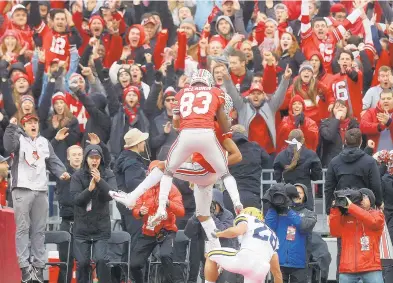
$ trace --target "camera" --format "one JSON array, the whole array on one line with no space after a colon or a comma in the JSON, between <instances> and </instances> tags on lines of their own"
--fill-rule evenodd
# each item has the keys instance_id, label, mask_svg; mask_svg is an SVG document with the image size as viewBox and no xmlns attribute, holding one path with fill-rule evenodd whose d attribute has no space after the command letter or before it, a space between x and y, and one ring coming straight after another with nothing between
<instances>
[{"instance_id":1,"label":"camera","mask_svg":"<svg viewBox=\"0 0 393 283\"><path fill-rule=\"evenodd\" d=\"M353 204L359 204L362 200L362 194L360 191L348 188L334 192L335 200L335 207L343 208L344 209L348 204L347 198L351 200Z\"/></svg>"}]
</instances>

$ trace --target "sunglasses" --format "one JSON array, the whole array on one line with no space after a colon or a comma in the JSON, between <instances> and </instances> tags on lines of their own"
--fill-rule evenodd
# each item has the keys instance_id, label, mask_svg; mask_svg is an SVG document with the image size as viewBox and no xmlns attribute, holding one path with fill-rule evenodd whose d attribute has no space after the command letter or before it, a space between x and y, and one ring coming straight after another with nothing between
<instances>
[{"instance_id":1,"label":"sunglasses","mask_svg":"<svg viewBox=\"0 0 393 283\"><path fill-rule=\"evenodd\" d=\"M173 102L176 100L173 98L169 98L165 99L165 102Z\"/></svg>"}]
</instances>

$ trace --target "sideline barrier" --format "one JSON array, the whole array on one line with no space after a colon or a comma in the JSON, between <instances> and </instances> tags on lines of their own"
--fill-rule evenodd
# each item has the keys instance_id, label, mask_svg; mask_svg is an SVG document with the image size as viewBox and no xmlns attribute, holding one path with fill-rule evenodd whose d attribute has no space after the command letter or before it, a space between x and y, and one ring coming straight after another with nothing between
<instances>
[{"instance_id":1,"label":"sideline barrier","mask_svg":"<svg viewBox=\"0 0 393 283\"><path fill-rule=\"evenodd\" d=\"M0 207L0 272L0 283L21 283L21 276L16 254L15 235L16 228L14 218L14 211L10 208Z\"/></svg>"}]
</instances>

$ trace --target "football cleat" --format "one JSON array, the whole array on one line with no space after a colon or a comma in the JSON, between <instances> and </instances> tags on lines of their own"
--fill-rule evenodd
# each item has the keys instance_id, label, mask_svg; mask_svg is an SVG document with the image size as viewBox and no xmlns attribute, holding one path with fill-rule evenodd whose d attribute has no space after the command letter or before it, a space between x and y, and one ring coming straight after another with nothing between
<instances>
[{"instance_id":1,"label":"football cleat","mask_svg":"<svg viewBox=\"0 0 393 283\"><path fill-rule=\"evenodd\" d=\"M160 223L163 220L167 219L167 213L165 207L164 208L160 208L160 206L157 210L156 214L154 216L150 216L148 220L147 226L148 226L154 230L154 227Z\"/></svg>"},{"instance_id":2,"label":"football cleat","mask_svg":"<svg viewBox=\"0 0 393 283\"><path fill-rule=\"evenodd\" d=\"M121 203L127 207L129 208L133 208L136 204L136 199L133 198L132 193L130 193L128 194L122 191L109 191L109 195L117 202Z\"/></svg>"}]
</instances>

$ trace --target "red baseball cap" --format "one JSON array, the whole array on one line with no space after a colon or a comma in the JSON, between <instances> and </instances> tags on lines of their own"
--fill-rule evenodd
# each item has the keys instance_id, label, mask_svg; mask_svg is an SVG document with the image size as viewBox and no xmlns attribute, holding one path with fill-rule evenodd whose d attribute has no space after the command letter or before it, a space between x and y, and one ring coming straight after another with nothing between
<instances>
[{"instance_id":1,"label":"red baseball cap","mask_svg":"<svg viewBox=\"0 0 393 283\"><path fill-rule=\"evenodd\" d=\"M23 125L27 122L33 119L37 120L38 121L39 121L38 117L34 114L28 114L24 116L23 116L21 120L21 124Z\"/></svg>"},{"instance_id":2,"label":"red baseball cap","mask_svg":"<svg viewBox=\"0 0 393 283\"><path fill-rule=\"evenodd\" d=\"M250 93L254 91L257 91L264 92L263 88L261 84L253 84L249 90L249 94Z\"/></svg>"}]
</instances>

